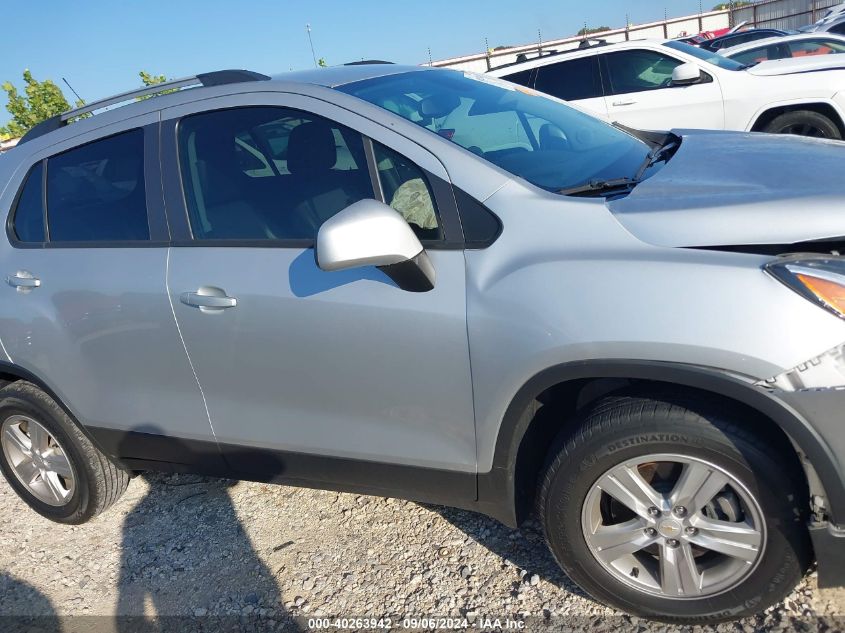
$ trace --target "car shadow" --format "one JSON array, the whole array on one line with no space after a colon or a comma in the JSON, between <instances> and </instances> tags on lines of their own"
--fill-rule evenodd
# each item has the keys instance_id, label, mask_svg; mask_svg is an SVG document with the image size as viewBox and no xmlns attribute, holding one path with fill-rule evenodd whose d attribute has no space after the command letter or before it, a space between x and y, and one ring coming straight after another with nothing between
<instances>
[{"instance_id":1,"label":"car shadow","mask_svg":"<svg viewBox=\"0 0 845 633\"><path fill-rule=\"evenodd\" d=\"M38 631L40 633L61 633L62 629L61 622L51 601L36 588L4 571L0 571L0 629L5 633L28 632Z\"/></svg>"},{"instance_id":2,"label":"car shadow","mask_svg":"<svg viewBox=\"0 0 845 633\"><path fill-rule=\"evenodd\" d=\"M473 512L449 507L420 504L428 509L437 513L454 526L494 554L525 572L522 581L528 584L535 573L541 580L546 581L567 592L599 604L572 581L561 569L548 548L540 525L533 517L527 520L517 529L509 528L495 519ZM516 583L512 590L516 592L518 583Z\"/></svg>"},{"instance_id":3,"label":"car shadow","mask_svg":"<svg viewBox=\"0 0 845 633\"><path fill-rule=\"evenodd\" d=\"M156 473L140 474L149 488L124 519L116 617L116 630L126 633L143 633L196 630L210 631L249 630L273 630L296 631L301 629L284 607L279 586L274 575L259 556L238 517L230 493L236 481L193 475Z\"/></svg>"},{"instance_id":4,"label":"car shadow","mask_svg":"<svg viewBox=\"0 0 845 633\"><path fill-rule=\"evenodd\" d=\"M367 266L351 269L328 272L322 270L316 265L314 249L307 249L293 260L289 268L289 282L292 293L296 296L301 298L308 297L349 284L361 281L372 281L395 286L397 285L382 271L372 266Z\"/></svg>"}]
</instances>

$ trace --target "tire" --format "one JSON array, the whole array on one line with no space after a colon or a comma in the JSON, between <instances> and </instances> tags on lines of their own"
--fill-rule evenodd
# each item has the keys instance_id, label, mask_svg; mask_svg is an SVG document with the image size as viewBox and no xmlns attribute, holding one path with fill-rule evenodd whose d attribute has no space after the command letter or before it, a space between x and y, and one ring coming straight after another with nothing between
<instances>
[{"instance_id":1,"label":"tire","mask_svg":"<svg viewBox=\"0 0 845 633\"><path fill-rule=\"evenodd\" d=\"M812 558L806 523L808 503L803 471L787 441L771 441L772 433L756 435L731 421L749 414L728 408L717 407L696 396L621 396L604 397L583 415L578 432L560 440L551 452L538 495L539 513L549 547L563 570L584 590L598 600L628 613L675 623L703 623L730 620L760 612L784 598L801 579ZM624 495L612 487L634 471L617 469L622 465L635 466L645 458L645 463L634 470L662 502L661 508L639 506L640 515L615 499ZM689 474L688 483L700 471L715 485L689 503L680 520L665 499L694 487L681 486L666 473ZM734 522L727 527L743 529L748 543L731 555L699 547L714 531L714 520ZM605 528L627 530L625 541L644 548L617 558L620 549L596 547L613 533ZM699 511L698 506L721 481L728 481ZM694 561L695 574L682 564L671 566L670 560ZM705 566L712 565L711 571L695 577ZM612 560L600 562L599 555ZM616 480L604 478L610 472Z\"/></svg>"},{"instance_id":2,"label":"tire","mask_svg":"<svg viewBox=\"0 0 845 633\"><path fill-rule=\"evenodd\" d=\"M840 129L829 117L814 111L806 110L799 110L784 113L776 117L764 127L763 132L782 134L793 134L821 138L841 140L842 136Z\"/></svg>"},{"instance_id":3,"label":"tire","mask_svg":"<svg viewBox=\"0 0 845 633\"><path fill-rule=\"evenodd\" d=\"M23 380L9 384L0 391L0 470L13 489L30 507L43 516L58 523L71 524L84 523L111 506L127 488L130 476L95 447L55 401L37 386ZM26 442L41 444L46 430L46 445L50 448L39 452L38 464L31 466L27 463ZM30 480L30 473L35 473L30 484L25 483L24 479ZM44 468L38 475L39 466Z\"/></svg>"}]
</instances>

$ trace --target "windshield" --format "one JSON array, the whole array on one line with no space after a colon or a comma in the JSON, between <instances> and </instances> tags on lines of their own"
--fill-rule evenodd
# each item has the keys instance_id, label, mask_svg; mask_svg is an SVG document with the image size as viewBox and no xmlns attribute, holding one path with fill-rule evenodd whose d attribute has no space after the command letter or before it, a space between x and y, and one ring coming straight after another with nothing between
<instances>
[{"instance_id":1,"label":"windshield","mask_svg":"<svg viewBox=\"0 0 845 633\"><path fill-rule=\"evenodd\" d=\"M745 68L745 65L734 60L686 43L674 40L668 41L662 45L685 53L726 70L741 70Z\"/></svg>"},{"instance_id":2,"label":"windshield","mask_svg":"<svg viewBox=\"0 0 845 633\"><path fill-rule=\"evenodd\" d=\"M479 75L448 70L423 70L380 77L347 84L337 89L384 108L457 144L513 174L549 191L556 191L594 180L634 177L650 149L646 144L602 121L573 108L558 100L508 82Z\"/></svg>"}]
</instances>

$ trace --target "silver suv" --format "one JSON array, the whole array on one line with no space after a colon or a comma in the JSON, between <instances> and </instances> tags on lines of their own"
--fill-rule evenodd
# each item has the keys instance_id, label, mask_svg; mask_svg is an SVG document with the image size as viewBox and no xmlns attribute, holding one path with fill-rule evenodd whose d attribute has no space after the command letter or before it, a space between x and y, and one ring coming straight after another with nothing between
<instances>
[{"instance_id":1,"label":"silver suv","mask_svg":"<svg viewBox=\"0 0 845 633\"><path fill-rule=\"evenodd\" d=\"M472 509L515 527L536 508L553 554L571 578L599 600L625 611L670 621L715 621L757 612L785 596L817 557L822 586L845 582L845 430L845 282L842 143L726 132L641 132L604 123L562 102L497 79L452 71L369 63L270 78L240 70L211 73L117 97L44 121L0 160L1 206L8 219L0 256L7 285L0 307L2 472L16 491L36 512L61 523L83 523L113 504L138 470L172 470L400 497ZM165 88L184 88L147 100L132 99Z\"/></svg>"}]
</instances>

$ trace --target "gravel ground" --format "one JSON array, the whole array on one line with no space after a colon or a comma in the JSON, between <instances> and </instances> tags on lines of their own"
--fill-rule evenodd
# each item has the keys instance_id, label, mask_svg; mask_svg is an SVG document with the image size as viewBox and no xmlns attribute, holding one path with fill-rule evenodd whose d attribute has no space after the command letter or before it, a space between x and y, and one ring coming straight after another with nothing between
<instances>
[{"instance_id":1,"label":"gravel ground","mask_svg":"<svg viewBox=\"0 0 845 633\"><path fill-rule=\"evenodd\" d=\"M526 629L670 631L674 628L625 617L590 600L560 572L543 543L538 526L531 523L518 532L474 513L382 498L189 476L152 474L135 478L118 504L87 525L73 527L53 524L28 509L0 477L0 616L75 616L61 619L62 630L160 630L172 615L173 630L211 629L212 622L244 630L305 630L311 617L390 617L400 631L405 616L466 616L475 631L487 616L526 622ZM843 622L832 619L844 613L845 591L818 590L811 573L785 602L754 619L718 626L720 631L838 630ZM49 618L26 620L2 617L0 630L51 631ZM145 617L115 619L113 615ZM132 629L129 623L149 628Z\"/></svg>"}]
</instances>

